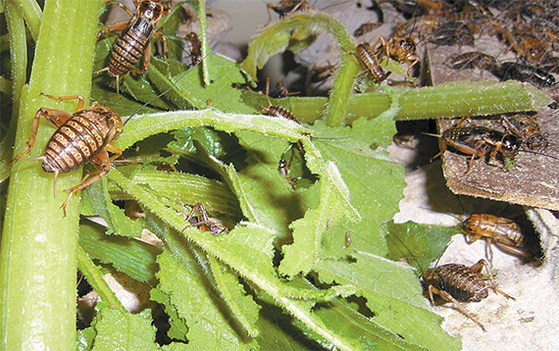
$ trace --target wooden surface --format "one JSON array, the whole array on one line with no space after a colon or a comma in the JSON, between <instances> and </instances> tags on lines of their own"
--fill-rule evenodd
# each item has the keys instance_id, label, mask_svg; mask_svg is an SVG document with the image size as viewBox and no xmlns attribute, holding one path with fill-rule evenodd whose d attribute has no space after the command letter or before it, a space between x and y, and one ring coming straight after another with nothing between
<instances>
[{"instance_id":1,"label":"wooden surface","mask_svg":"<svg viewBox=\"0 0 559 351\"><path fill-rule=\"evenodd\" d=\"M497 166L487 164L483 159L475 160L470 171L466 173L469 157L448 151L443 154L443 171L449 189L456 194L482 197L494 200L504 201L517 204L554 210L559 210L559 160L551 157L559 158L559 145L556 140L559 136L559 114L557 110L548 108L538 113L536 118L543 133L548 133L549 145L546 149L534 150L542 155L525 152L530 150L523 147L514 160L514 164L507 170ZM479 81L484 80L497 80L491 73L477 69L469 69L455 70L446 66L445 62L452 53L462 53L479 49L484 52L496 55L499 60L514 60L498 54L503 51L503 46L497 42L481 42L482 48L463 47L461 48L444 46L438 47L432 45L428 46L428 57L433 85L441 84L445 82L461 80ZM500 120L500 116L484 116L480 117L472 116L471 125L480 125L503 131L505 129ZM438 125L439 131L443 131L455 125L458 120L439 120Z\"/></svg>"}]
</instances>

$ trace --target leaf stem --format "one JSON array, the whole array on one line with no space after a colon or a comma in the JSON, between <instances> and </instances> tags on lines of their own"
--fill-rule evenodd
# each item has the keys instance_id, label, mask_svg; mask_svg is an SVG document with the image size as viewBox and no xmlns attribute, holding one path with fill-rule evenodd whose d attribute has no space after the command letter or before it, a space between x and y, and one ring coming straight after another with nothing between
<instances>
[{"instance_id":1,"label":"leaf stem","mask_svg":"<svg viewBox=\"0 0 559 351\"><path fill-rule=\"evenodd\" d=\"M127 313L127 311L110 288L104 279L102 274L99 269L91 260L81 246L78 246L77 253L77 257L78 267L87 280L97 293L102 301L108 304L113 308L118 308L122 313Z\"/></svg>"},{"instance_id":2,"label":"leaf stem","mask_svg":"<svg viewBox=\"0 0 559 351\"><path fill-rule=\"evenodd\" d=\"M403 89L393 88L393 97L391 98L386 92L377 92L352 95L349 105L348 112L343 123L350 124L359 117L375 118L391 107L391 99L397 97L401 108L395 116L394 120L415 120L445 118L531 111L537 111L551 103L551 99L545 91L536 88L530 84L513 81L505 82L462 82L442 84L438 86L415 89ZM292 112L300 121L311 124L320 118L325 106L328 102L327 98L306 98L288 97Z\"/></svg>"},{"instance_id":3,"label":"leaf stem","mask_svg":"<svg viewBox=\"0 0 559 351\"><path fill-rule=\"evenodd\" d=\"M27 39L23 16L21 9L15 0L4 0L3 3L5 10L8 29L9 31L8 35L10 47L11 65L11 84L12 100L13 104L12 109L12 118L5 138L0 145L0 167L0 182L2 182L10 176L11 168L8 161L12 158L12 152L11 147L14 143L17 118L20 106L22 89L27 79Z\"/></svg>"},{"instance_id":4,"label":"leaf stem","mask_svg":"<svg viewBox=\"0 0 559 351\"><path fill-rule=\"evenodd\" d=\"M176 111L135 116L127 125L127 131L113 144L121 149L125 149L136 142L154 134L167 132L171 130L178 129L185 127L194 127L211 126L215 128L229 133L240 130L248 130L267 134L271 136L282 137L294 142L300 139L301 134L310 134L309 130L293 121L267 116L224 113L216 110L208 109L207 110L191 111Z\"/></svg>"},{"instance_id":5,"label":"leaf stem","mask_svg":"<svg viewBox=\"0 0 559 351\"><path fill-rule=\"evenodd\" d=\"M41 23L42 11L38 4L35 0L18 0L19 6L23 12L23 15L32 37L35 42L38 40L40 23Z\"/></svg>"},{"instance_id":6,"label":"leaf stem","mask_svg":"<svg viewBox=\"0 0 559 351\"><path fill-rule=\"evenodd\" d=\"M207 22L206 13L205 0L198 0L198 8L197 10L200 27L199 34L200 32L201 50L201 54L202 58L206 58L208 54L207 31ZM202 73L204 85L206 86L210 85L211 79L209 75L208 65L207 60L202 60L201 64L202 66Z\"/></svg>"}]
</instances>

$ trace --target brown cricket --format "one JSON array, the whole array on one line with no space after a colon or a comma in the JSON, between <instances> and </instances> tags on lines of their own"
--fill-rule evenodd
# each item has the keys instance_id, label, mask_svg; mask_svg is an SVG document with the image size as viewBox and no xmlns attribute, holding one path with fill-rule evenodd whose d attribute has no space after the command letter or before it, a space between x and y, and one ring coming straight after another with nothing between
<instances>
[{"instance_id":1,"label":"brown cricket","mask_svg":"<svg viewBox=\"0 0 559 351\"><path fill-rule=\"evenodd\" d=\"M43 156L26 160L43 160L42 167L45 172L54 173L54 189L58 174L72 171L91 162L98 170L88 173L79 184L64 191L70 192L61 207L66 217L65 209L73 194L84 189L108 174L112 161L116 159L122 155L122 150L112 145L122 132L123 128L121 117L113 110L96 102L92 103L88 108L84 108L84 97L76 95L57 97L42 93L41 95L59 101L78 99L77 110L74 114L65 111L46 108L39 108L34 117L31 136L25 149L20 152L13 160L17 160L33 149L37 135L40 119L43 116L58 128L48 142ZM115 155L109 157L108 151Z\"/></svg>"},{"instance_id":2,"label":"brown cricket","mask_svg":"<svg viewBox=\"0 0 559 351\"><path fill-rule=\"evenodd\" d=\"M113 45L110 54L108 66L94 73L98 73L108 71L110 76L116 77L117 92L119 92L119 86L120 76L129 72L143 74L147 72L151 55L151 47L150 42L153 36L163 41L163 56L166 57L166 40L163 35L155 30L162 17L167 16L170 12L170 8L166 9L161 0L144 0L140 1L134 0L134 4L137 9L135 14L123 5L119 3L111 1L105 3L119 6L131 16L130 22L118 22L106 27L97 34L97 40L103 35L114 32L122 32ZM143 54L143 60L141 69L132 68L138 61ZM168 0L165 2L169 4Z\"/></svg>"},{"instance_id":3,"label":"brown cricket","mask_svg":"<svg viewBox=\"0 0 559 351\"><path fill-rule=\"evenodd\" d=\"M465 315L473 321L484 331L486 331L484 326L458 302L478 302L488 297L488 289L491 289L509 299L515 299L501 290L497 287L489 270L487 261L482 259L470 267L460 264L447 264L426 270L422 278L424 286L428 293L431 303L435 305L434 295L438 295L444 300L454 303L457 308ZM486 276L481 273L484 267L487 272ZM488 284L484 278L490 279Z\"/></svg>"},{"instance_id":4,"label":"brown cricket","mask_svg":"<svg viewBox=\"0 0 559 351\"><path fill-rule=\"evenodd\" d=\"M356 56L362 66L366 68L367 70L372 76L375 81L379 83L386 79L391 73L391 71L385 72L380 65L378 58L370 46L366 43L360 43L356 48Z\"/></svg>"},{"instance_id":5,"label":"brown cricket","mask_svg":"<svg viewBox=\"0 0 559 351\"><path fill-rule=\"evenodd\" d=\"M228 233L229 229L225 227L215 220L210 218L205 208L201 202L197 202L191 209L190 213L187 216L185 213L186 220L190 223L183 230L190 226L196 227L205 232L210 232L214 236L224 233ZM193 215L197 212L197 216Z\"/></svg>"}]
</instances>

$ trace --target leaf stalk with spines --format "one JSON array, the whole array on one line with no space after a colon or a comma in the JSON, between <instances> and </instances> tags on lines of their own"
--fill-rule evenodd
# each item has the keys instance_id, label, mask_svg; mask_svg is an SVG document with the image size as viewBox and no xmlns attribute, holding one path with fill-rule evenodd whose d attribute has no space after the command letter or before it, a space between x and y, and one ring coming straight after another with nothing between
<instances>
[{"instance_id":1,"label":"leaf stalk with spines","mask_svg":"<svg viewBox=\"0 0 559 351\"><path fill-rule=\"evenodd\" d=\"M447 83L432 87L414 88L392 88L394 96L398 97L400 109L394 118L396 121L447 118L457 118L467 116L490 115L541 110L551 103L551 98L545 91L538 89L531 84L514 81L505 82L457 82ZM385 92L377 91L372 93L355 94L351 96L347 113L344 119L344 124L349 124L361 117L375 118L391 107L391 97ZM321 97L289 97L289 103L291 111L301 122L312 124L321 117L329 98Z\"/></svg>"},{"instance_id":2,"label":"leaf stalk with spines","mask_svg":"<svg viewBox=\"0 0 559 351\"><path fill-rule=\"evenodd\" d=\"M84 249L78 246L77 252L78 266L80 272L84 275L88 282L99 296L102 302L106 303L113 308L118 308L121 312L126 313L127 311L110 288L104 279L102 274L98 267L96 266L88 256Z\"/></svg>"},{"instance_id":3,"label":"leaf stalk with spines","mask_svg":"<svg viewBox=\"0 0 559 351\"><path fill-rule=\"evenodd\" d=\"M352 53L355 49L355 43L343 24L338 20L325 13L317 11L308 11L288 16L268 26L250 42L247 58L239 65L255 79L256 75L256 67L262 68L267 60L274 54L282 52L288 47L290 40L294 37L298 40L302 40L304 35L308 37L322 33L330 33L338 47L341 61L335 77L325 113L327 123L332 126L341 125L347 113L348 103L352 94L354 81L360 70L359 64ZM300 30L305 27L305 31Z\"/></svg>"},{"instance_id":4,"label":"leaf stalk with spines","mask_svg":"<svg viewBox=\"0 0 559 351\"><path fill-rule=\"evenodd\" d=\"M0 183L10 176L11 168L9 164L11 160L12 154L11 148L14 143L17 123L17 117L19 113L22 91L27 79L28 52L27 49L27 37L24 18L25 13L16 0L4 0L3 2L8 30L7 38L9 39L9 43L11 60L11 85L10 90L12 94L12 118L9 126L8 131L0 144Z\"/></svg>"}]
</instances>

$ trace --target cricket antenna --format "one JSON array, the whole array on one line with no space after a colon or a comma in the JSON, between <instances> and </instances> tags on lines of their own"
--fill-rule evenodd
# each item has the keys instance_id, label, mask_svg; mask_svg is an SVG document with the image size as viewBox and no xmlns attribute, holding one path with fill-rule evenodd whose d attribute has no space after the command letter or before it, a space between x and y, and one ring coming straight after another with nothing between
<instances>
[{"instance_id":1,"label":"cricket antenna","mask_svg":"<svg viewBox=\"0 0 559 351\"><path fill-rule=\"evenodd\" d=\"M441 258L444 253L452 243L454 241L450 240L445 247L444 250L441 251L437 258L435 262L435 267L437 267Z\"/></svg>"},{"instance_id":2,"label":"cricket antenna","mask_svg":"<svg viewBox=\"0 0 559 351\"><path fill-rule=\"evenodd\" d=\"M420 272L421 272L421 276L423 276L425 272L424 271L416 257L415 257L411 251L397 235L393 234L394 235L387 235L386 238L388 238L396 247L400 252L403 258L405 258L409 255L404 252L400 246L401 245L402 246L406 249L409 254L410 257L412 258ZM394 241L392 237L396 238L400 244L399 246L395 241Z\"/></svg>"},{"instance_id":3,"label":"cricket antenna","mask_svg":"<svg viewBox=\"0 0 559 351\"><path fill-rule=\"evenodd\" d=\"M392 235L388 235L386 236L396 247L399 250L403 257L407 257L410 256L415 263L422 276L426 273L421 266L418 260L412 252L400 238L395 234ZM452 242L452 240L450 240L442 251L438 254L436 261L435 266L438 266L439 261L442 256ZM409 254L409 255L404 252L401 248L401 245ZM396 238L400 245L394 241L393 237Z\"/></svg>"},{"instance_id":4,"label":"cricket antenna","mask_svg":"<svg viewBox=\"0 0 559 351\"><path fill-rule=\"evenodd\" d=\"M127 118L123 124L123 127L130 121L132 117L136 116L139 111L148 105L155 100L159 98L164 95L176 86L184 76L197 66L203 61L201 59L200 62L195 65L191 68L183 72L174 83L170 86L164 91L151 99L138 108L132 115ZM207 57L209 54L205 56Z\"/></svg>"},{"instance_id":5,"label":"cricket antenna","mask_svg":"<svg viewBox=\"0 0 559 351\"><path fill-rule=\"evenodd\" d=\"M155 100L159 98L168 92L178 84L179 82L190 70L183 72L179 78L169 87L164 91L151 99L138 108L134 113L127 118L123 124L123 127L130 121L132 117L136 116L139 111L148 105Z\"/></svg>"},{"instance_id":6,"label":"cricket antenna","mask_svg":"<svg viewBox=\"0 0 559 351\"><path fill-rule=\"evenodd\" d=\"M526 150L518 150L518 152L523 152L538 155L551 158L559 161L559 158L554 156L549 155L544 153L534 151Z\"/></svg>"}]
</instances>

